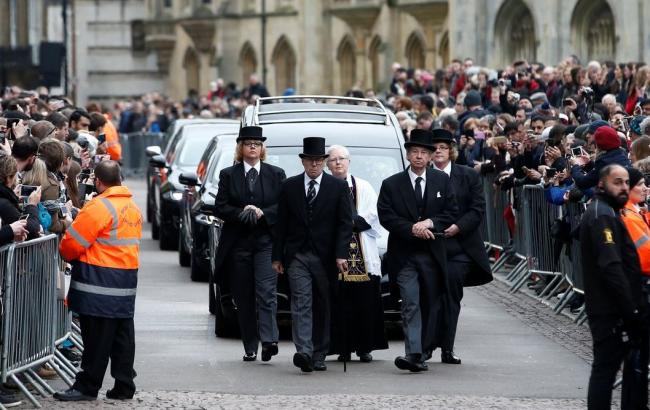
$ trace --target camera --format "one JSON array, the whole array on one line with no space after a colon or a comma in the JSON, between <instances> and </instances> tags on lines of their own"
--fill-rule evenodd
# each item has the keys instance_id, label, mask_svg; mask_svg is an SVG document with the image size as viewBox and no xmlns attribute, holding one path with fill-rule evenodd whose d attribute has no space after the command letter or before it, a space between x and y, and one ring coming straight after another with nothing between
<instances>
[{"instance_id":1,"label":"camera","mask_svg":"<svg viewBox=\"0 0 650 410\"><path fill-rule=\"evenodd\" d=\"M88 139L87 138L83 136L79 136L77 139L77 144L83 149L88 149L89 143Z\"/></svg>"},{"instance_id":2,"label":"camera","mask_svg":"<svg viewBox=\"0 0 650 410\"><path fill-rule=\"evenodd\" d=\"M518 103L519 102L521 97L520 94L516 93L512 93L512 99L514 103Z\"/></svg>"},{"instance_id":3,"label":"camera","mask_svg":"<svg viewBox=\"0 0 650 410\"><path fill-rule=\"evenodd\" d=\"M556 174L557 170L554 168L548 168L546 171L546 177L549 178L553 178Z\"/></svg>"},{"instance_id":4,"label":"camera","mask_svg":"<svg viewBox=\"0 0 650 410\"><path fill-rule=\"evenodd\" d=\"M592 88L590 87L582 87L579 92L579 94L583 96L584 98L589 99L594 97L594 92Z\"/></svg>"},{"instance_id":5,"label":"camera","mask_svg":"<svg viewBox=\"0 0 650 410\"><path fill-rule=\"evenodd\" d=\"M499 79L498 81L498 85L501 86L503 86L510 87L512 84L511 80L507 79L509 80L503 79Z\"/></svg>"},{"instance_id":6,"label":"camera","mask_svg":"<svg viewBox=\"0 0 650 410\"><path fill-rule=\"evenodd\" d=\"M23 196L28 197L30 194L38 189L38 186L25 185L21 185L21 196Z\"/></svg>"}]
</instances>

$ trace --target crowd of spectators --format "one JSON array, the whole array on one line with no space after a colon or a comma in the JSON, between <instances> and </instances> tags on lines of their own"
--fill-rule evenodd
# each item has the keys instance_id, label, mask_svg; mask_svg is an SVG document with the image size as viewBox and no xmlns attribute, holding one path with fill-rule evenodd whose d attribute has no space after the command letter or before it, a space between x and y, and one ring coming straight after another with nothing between
<instances>
[{"instance_id":1,"label":"crowd of spectators","mask_svg":"<svg viewBox=\"0 0 650 410\"><path fill-rule=\"evenodd\" d=\"M583 66L577 57L571 56L554 67L519 60L501 71L476 66L471 59L453 61L447 69L433 74L421 69L406 69L394 63L392 81L386 94L381 96L385 104L395 112L406 139L414 128L445 128L456 136L458 154L457 163L472 167L494 181L496 189L513 192L512 200L504 215L512 237L515 227L515 215L520 209L516 191L509 191L514 187L525 185L544 185L547 201L553 205L588 202L595 192L601 170L607 165L617 164L638 170L629 173L644 176L638 182L650 184L650 68L643 63L590 62ZM533 277L529 286L539 292L547 286L546 278ZM578 294L571 303L572 310L578 310L584 301ZM648 189L638 190L643 197L642 205L646 203ZM348 95L365 96L360 90L351 90ZM374 95L373 90L366 90L365 97Z\"/></svg>"}]
</instances>

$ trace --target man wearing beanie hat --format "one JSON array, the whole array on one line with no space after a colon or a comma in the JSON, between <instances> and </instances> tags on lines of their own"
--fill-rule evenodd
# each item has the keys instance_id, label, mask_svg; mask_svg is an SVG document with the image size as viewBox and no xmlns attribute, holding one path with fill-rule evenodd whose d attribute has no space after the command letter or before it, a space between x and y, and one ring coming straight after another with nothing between
<instances>
[{"instance_id":1,"label":"man wearing beanie hat","mask_svg":"<svg viewBox=\"0 0 650 410\"><path fill-rule=\"evenodd\" d=\"M461 130L464 129L464 124L467 119L472 118L480 118L486 115L490 115L490 112L483 109L482 102L481 94L476 90L472 90L474 89L468 91L464 98L463 103L467 110L461 114L458 118Z\"/></svg>"},{"instance_id":2,"label":"man wearing beanie hat","mask_svg":"<svg viewBox=\"0 0 650 410\"><path fill-rule=\"evenodd\" d=\"M630 162L624 150L620 149L621 141L615 129L606 124L595 129L594 137L594 141L598 149L593 168L588 172L584 174L584 167L591 162L590 158L586 155L578 156L571 158L571 175L577 187L583 191L597 185L600 171L607 165L617 164L626 167L631 167Z\"/></svg>"}]
</instances>

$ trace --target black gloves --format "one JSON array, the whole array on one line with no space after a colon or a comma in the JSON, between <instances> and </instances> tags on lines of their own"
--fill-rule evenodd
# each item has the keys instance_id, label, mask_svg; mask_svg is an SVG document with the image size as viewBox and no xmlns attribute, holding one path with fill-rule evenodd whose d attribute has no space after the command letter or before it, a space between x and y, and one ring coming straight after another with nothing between
<instances>
[{"instance_id":1,"label":"black gloves","mask_svg":"<svg viewBox=\"0 0 650 410\"><path fill-rule=\"evenodd\" d=\"M249 225L254 226L257 224L257 219L258 221L257 215L254 209L248 208L250 209L244 209L238 216L240 221L245 224Z\"/></svg>"}]
</instances>

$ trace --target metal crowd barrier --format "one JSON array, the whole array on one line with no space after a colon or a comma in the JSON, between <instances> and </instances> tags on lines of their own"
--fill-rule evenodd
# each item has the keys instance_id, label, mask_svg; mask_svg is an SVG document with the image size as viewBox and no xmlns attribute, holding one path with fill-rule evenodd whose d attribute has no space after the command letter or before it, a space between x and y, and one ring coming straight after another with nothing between
<instances>
[{"instance_id":1,"label":"metal crowd barrier","mask_svg":"<svg viewBox=\"0 0 650 410\"><path fill-rule=\"evenodd\" d=\"M33 369L51 361L55 354L56 310L56 283L58 271L58 239L56 235L49 235L41 238L21 243L12 243L2 249L3 302L2 321L2 354L0 365L3 384L10 379L36 407L40 407L39 403L23 382L29 382L42 397L55 392ZM59 375L64 374L54 367Z\"/></svg>"},{"instance_id":2,"label":"metal crowd barrier","mask_svg":"<svg viewBox=\"0 0 650 410\"><path fill-rule=\"evenodd\" d=\"M122 170L126 176L140 175L144 175L148 166L148 158L145 153L146 146L157 145L162 146L164 139L164 133L136 132L138 133L120 134L119 138L122 149Z\"/></svg>"},{"instance_id":3,"label":"metal crowd barrier","mask_svg":"<svg viewBox=\"0 0 650 410\"><path fill-rule=\"evenodd\" d=\"M481 229L487 250L496 251L492 271L503 273L511 286L511 292L516 292L534 275L543 276L545 285L538 297L547 301L564 289L563 293L553 308L556 313L560 313L567 305L575 294L583 294L582 271L579 242L573 235L568 243L556 244L557 239L551 236L551 227L558 218L567 221L573 234L578 228L586 206L581 203L570 203L561 207L550 204L546 199L544 189L541 185L528 185L505 191L494 185L495 175L483 176L483 184L486 201L486 214ZM511 234L504 213L508 206L512 206L516 226ZM587 319L583 309L574 320L581 325Z\"/></svg>"}]
</instances>

